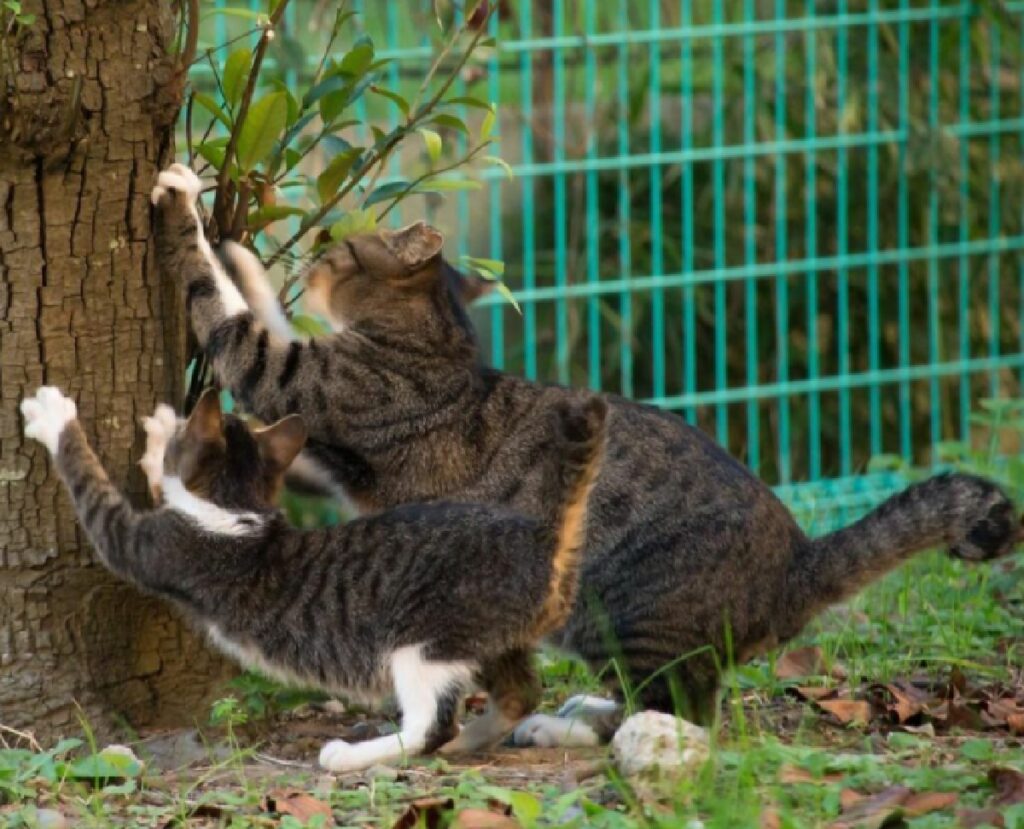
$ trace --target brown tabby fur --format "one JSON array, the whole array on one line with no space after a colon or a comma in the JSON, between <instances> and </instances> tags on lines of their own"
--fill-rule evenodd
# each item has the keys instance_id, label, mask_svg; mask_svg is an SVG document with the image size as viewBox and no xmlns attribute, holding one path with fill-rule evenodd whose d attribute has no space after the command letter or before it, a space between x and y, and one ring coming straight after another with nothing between
<instances>
[{"instance_id":1,"label":"brown tabby fur","mask_svg":"<svg viewBox=\"0 0 1024 829\"><path fill-rule=\"evenodd\" d=\"M742 661L793 637L819 610L852 594L918 551L944 544L956 556L978 560L1008 553L1018 537L1018 519L1012 503L994 483L972 475L943 475L909 487L848 528L817 539L808 538L773 492L702 432L675 415L607 394L610 412L608 454L592 499L586 556L575 611L554 640L600 669L617 656L634 686L671 664L643 686L640 703L706 720L712 717L721 664ZM440 234L422 224L349 238L324 252L307 272L311 304L328 316L338 333L304 342L279 342L252 313L228 314L211 278L211 265L196 246L197 225L174 193L158 202L158 252L163 271L186 287L191 324L219 379L248 409L265 420L302 412L310 431L309 452L339 487L369 511L413 500L452 497L507 505L537 516L553 496L546 484L545 412L583 395L580 391L534 383L483 366L462 299L477 289L442 258Z\"/></svg>"}]
</instances>

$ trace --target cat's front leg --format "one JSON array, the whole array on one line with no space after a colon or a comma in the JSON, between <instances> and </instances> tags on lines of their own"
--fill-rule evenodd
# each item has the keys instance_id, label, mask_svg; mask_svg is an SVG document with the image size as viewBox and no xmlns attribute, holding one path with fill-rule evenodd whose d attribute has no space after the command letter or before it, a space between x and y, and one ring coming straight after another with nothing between
<instances>
[{"instance_id":1,"label":"cat's front leg","mask_svg":"<svg viewBox=\"0 0 1024 829\"><path fill-rule=\"evenodd\" d=\"M160 173L151 194L151 200L156 210L156 246L161 269L166 274L172 274L183 282L187 292L187 307L194 331L201 344L205 346L211 332L226 319L250 312L247 304L207 241L198 210L198 200L203 187L200 178L185 165L175 163Z\"/></svg>"},{"instance_id":2,"label":"cat's front leg","mask_svg":"<svg viewBox=\"0 0 1024 829\"><path fill-rule=\"evenodd\" d=\"M400 732L354 744L338 740L326 743L319 754L319 763L325 770L336 772L354 771L436 750L454 737L457 729L456 717L464 693L477 667L462 661L439 661L423 659L423 646L409 646L395 650L391 656L391 671L397 699L403 713Z\"/></svg>"}]
</instances>

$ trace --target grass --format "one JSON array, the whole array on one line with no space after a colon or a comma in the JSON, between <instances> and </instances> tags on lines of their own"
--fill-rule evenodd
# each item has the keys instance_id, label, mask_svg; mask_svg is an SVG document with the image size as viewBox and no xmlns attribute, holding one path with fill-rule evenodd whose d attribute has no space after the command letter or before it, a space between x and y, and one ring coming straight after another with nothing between
<instances>
[{"instance_id":1,"label":"grass","mask_svg":"<svg viewBox=\"0 0 1024 829\"><path fill-rule=\"evenodd\" d=\"M289 742L289 715L280 713L297 699L274 696L274 688L248 679L236 685L240 702L218 703L219 728L210 729L209 759L168 773L112 761L80 741L66 741L52 750L8 749L0 751L0 822L5 827L36 826L37 808L51 808L76 817L78 826L306 826L296 816L268 813L262 806L269 791L298 790L329 806L339 826L393 827L417 797L451 798L456 809L509 807L522 827L557 824L603 827L816 827L836 821L848 799L902 785L918 793L954 793L956 804L907 820L911 827L956 827L958 810L984 808L993 798L990 769L1004 765L1024 771L1024 742L1004 729L987 732L912 733L887 724L841 726L791 692L792 682L776 678L770 658L733 671L711 760L701 772L664 790L637 792L602 766L605 751L504 750L461 766L430 758L379 776L349 775L336 779L304 766L295 768L264 762L244 720L273 712L263 745ZM821 616L793 646L814 644L822 649L826 665L842 663L850 687L916 675L943 681L956 666L970 685L1020 681L1024 660L1020 618L1024 565L1018 557L993 566L968 566L929 553L870 588L850 604ZM544 661L548 708L594 683L577 662L556 656ZM1024 804L1004 807L1004 826L1024 829ZM441 817L452 812L433 806Z\"/></svg>"}]
</instances>

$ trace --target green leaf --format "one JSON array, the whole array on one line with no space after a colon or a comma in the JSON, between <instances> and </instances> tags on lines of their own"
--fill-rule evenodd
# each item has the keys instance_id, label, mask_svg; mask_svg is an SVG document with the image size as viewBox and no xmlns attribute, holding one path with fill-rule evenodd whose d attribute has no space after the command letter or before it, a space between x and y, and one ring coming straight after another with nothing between
<instances>
[{"instance_id":1,"label":"green leaf","mask_svg":"<svg viewBox=\"0 0 1024 829\"><path fill-rule=\"evenodd\" d=\"M445 113L440 113L432 118L431 122L443 127L448 127L459 131L469 136L469 129L463 120L455 116Z\"/></svg>"},{"instance_id":2,"label":"green leaf","mask_svg":"<svg viewBox=\"0 0 1024 829\"><path fill-rule=\"evenodd\" d=\"M252 50L244 47L231 53L225 61L222 77L222 83L225 99L230 106L234 107L240 99L246 83L248 72L252 62Z\"/></svg>"},{"instance_id":3,"label":"green leaf","mask_svg":"<svg viewBox=\"0 0 1024 829\"><path fill-rule=\"evenodd\" d=\"M419 193L467 191L478 190L481 186L480 182L472 179L458 178L431 178L416 186L413 191Z\"/></svg>"},{"instance_id":4,"label":"green leaf","mask_svg":"<svg viewBox=\"0 0 1024 829\"><path fill-rule=\"evenodd\" d=\"M344 89L351 85L352 81L350 79L338 74L331 74L320 81L308 90L303 97L303 109L319 101L327 95Z\"/></svg>"},{"instance_id":5,"label":"green leaf","mask_svg":"<svg viewBox=\"0 0 1024 829\"><path fill-rule=\"evenodd\" d=\"M354 77L360 77L367 72L374 60L374 46L372 40L364 34L342 58L338 65L340 71Z\"/></svg>"},{"instance_id":6,"label":"green leaf","mask_svg":"<svg viewBox=\"0 0 1024 829\"><path fill-rule=\"evenodd\" d=\"M86 780L98 780L119 779L137 777L141 770L139 763L131 758L126 756L109 752L101 752L78 760L71 764L68 770L68 776L75 779Z\"/></svg>"},{"instance_id":7,"label":"green leaf","mask_svg":"<svg viewBox=\"0 0 1024 829\"><path fill-rule=\"evenodd\" d=\"M385 183L378 187L368 195L364 203L364 207L368 207L372 205L386 200L402 194L409 187L409 182L402 180Z\"/></svg>"},{"instance_id":8,"label":"green leaf","mask_svg":"<svg viewBox=\"0 0 1024 829\"><path fill-rule=\"evenodd\" d=\"M316 337L325 335L331 333L331 329L322 321L318 318L312 316L301 314L295 314L291 320L291 326L297 333L311 337Z\"/></svg>"},{"instance_id":9,"label":"green leaf","mask_svg":"<svg viewBox=\"0 0 1024 829\"><path fill-rule=\"evenodd\" d=\"M205 109L217 120L230 130L231 126L231 122L229 117L211 96L203 92L195 91L193 94L193 101Z\"/></svg>"},{"instance_id":10,"label":"green leaf","mask_svg":"<svg viewBox=\"0 0 1024 829\"><path fill-rule=\"evenodd\" d=\"M522 313L521 308L510 289L501 281L496 281L495 286L496 290L502 297L514 307L517 312Z\"/></svg>"},{"instance_id":11,"label":"green leaf","mask_svg":"<svg viewBox=\"0 0 1024 829\"><path fill-rule=\"evenodd\" d=\"M499 277L504 274L505 266L501 260L464 256L463 259L468 265L478 270L482 269L486 271L494 277Z\"/></svg>"},{"instance_id":12,"label":"green leaf","mask_svg":"<svg viewBox=\"0 0 1024 829\"><path fill-rule=\"evenodd\" d=\"M486 110L493 110L492 104L481 99L470 96L457 96L443 101L441 105L463 105Z\"/></svg>"},{"instance_id":13,"label":"green leaf","mask_svg":"<svg viewBox=\"0 0 1024 829\"><path fill-rule=\"evenodd\" d=\"M248 171L268 156L273 149L286 124L288 107L285 95L279 91L266 96L253 105L249 111L239 133L237 148L238 163L243 170Z\"/></svg>"},{"instance_id":14,"label":"green leaf","mask_svg":"<svg viewBox=\"0 0 1024 829\"><path fill-rule=\"evenodd\" d=\"M480 137L481 141L486 141L492 133L496 118L496 112L493 106L490 107L481 124L480 133Z\"/></svg>"},{"instance_id":15,"label":"green leaf","mask_svg":"<svg viewBox=\"0 0 1024 829\"><path fill-rule=\"evenodd\" d=\"M353 235L370 231L376 228L376 218L372 211L364 210L352 210L333 224L330 229L330 234L333 240L340 241Z\"/></svg>"},{"instance_id":16,"label":"green leaf","mask_svg":"<svg viewBox=\"0 0 1024 829\"><path fill-rule=\"evenodd\" d=\"M335 156L317 178L317 191L322 205L333 197L346 177L352 166L361 154L361 150L357 148L351 148Z\"/></svg>"},{"instance_id":17,"label":"green leaf","mask_svg":"<svg viewBox=\"0 0 1024 829\"><path fill-rule=\"evenodd\" d=\"M196 153L210 163L215 169L220 170L223 166L228 139L226 136L208 140L195 148Z\"/></svg>"},{"instance_id":18,"label":"green leaf","mask_svg":"<svg viewBox=\"0 0 1024 829\"><path fill-rule=\"evenodd\" d=\"M272 85L278 91L283 92L286 96L288 104L288 113L287 124L290 126L296 122L301 112L301 103L295 96L284 82L280 80L275 80Z\"/></svg>"},{"instance_id":19,"label":"green leaf","mask_svg":"<svg viewBox=\"0 0 1024 829\"><path fill-rule=\"evenodd\" d=\"M261 207L249 215L248 219L248 223L253 226L258 226L276 221L293 216L305 216L306 211L299 207L288 205L270 205Z\"/></svg>"},{"instance_id":20,"label":"green leaf","mask_svg":"<svg viewBox=\"0 0 1024 829\"><path fill-rule=\"evenodd\" d=\"M427 128L419 128L417 131L423 139L427 152L432 164L436 164L441 155L443 146L441 137L438 133Z\"/></svg>"},{"instance_id":21,"label":"green leaf","mask_svg":"<svg viewBox=\"0 0 1024 829\"><path fill-rule=\"evenodd\" d=\"M503 159L496 156L488 155L481 157L483 161L500 167L504 170L507 176L510 180L515 178L515 173L509 164Z\"/></svg>"},{"instance_id":22,"label":"green leaf","mask_svg":"<svg viewBox=\"0 0 1024 829\"><path fill-rule=\"evenodd\" d=\"M379 86L373 83L369 88L369 91L387 98L395 103L400 109L404 116L408 117L409 113L409 103L405 98L396 92Z\"/></svg>"}]
</instances>

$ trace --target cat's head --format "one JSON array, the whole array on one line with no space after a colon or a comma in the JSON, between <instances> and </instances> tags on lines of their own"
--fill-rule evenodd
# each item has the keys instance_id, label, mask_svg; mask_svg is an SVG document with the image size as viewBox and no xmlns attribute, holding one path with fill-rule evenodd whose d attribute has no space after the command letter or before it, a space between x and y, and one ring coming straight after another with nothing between
<instances>
[{"instance_id":1,"label":"cat's head","mask_svg":"<svg viewBox=\"0 0 1024 829\"><path fill-rule=\"evenodd\" d=\"M472 339L473 332L464 308L491 289L492 283L477 276L462 273L449 264L442 255L443 235L437 230L421 221L397 230L384 229L353 236L327 249L308 268L305 278L305 301L308 309L325 317L337 331L371 321L375 326L423 334L433 331L445 334L454 326Z\"/></svg>"},{"instance_id":2,"label":"cat's head","mask_svg":"<svg viewBox=\"0 0 1024 829\"><path fill-rule=\"evenodd\" d=\"M176 420L165 433L162 466L162 479L165 497L168 483L181 487L192 496L226 509L261 510L273 508L286 470L304 446L308 434L300 415L290 415L265 428L253 428L240 418L222 411L217 391L209 388L201 397L187 420ZM159 445L154 449L153 433L147 425L150 443L146 454L159 454Z\"/></svg>"}]
</instances>

